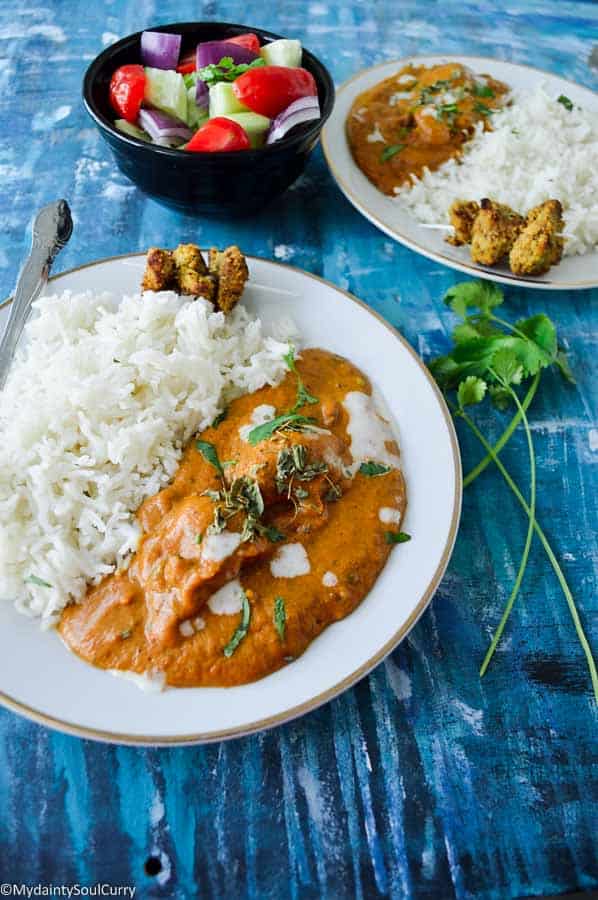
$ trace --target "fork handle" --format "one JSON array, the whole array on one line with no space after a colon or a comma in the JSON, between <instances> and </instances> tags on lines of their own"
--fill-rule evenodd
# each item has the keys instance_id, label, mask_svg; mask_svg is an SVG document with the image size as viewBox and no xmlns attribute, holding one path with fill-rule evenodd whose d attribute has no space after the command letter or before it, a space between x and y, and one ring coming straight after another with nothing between
<instances>
[{"instance_id":1,"label":"fork handle","mask_svg":"<svg viewBox=\"0 0 598 900\"><path fill-rule=\"evenodd\" d=\"M56 256L68 240L72 226L69 208L65 201L59 201L42 209L35 220L32 230L32 244L31 251L19 274L8 322L0 343L0 391L4 387L15 351L33 302L47 283L52 264Z\"/></svg>"}]
</instances>

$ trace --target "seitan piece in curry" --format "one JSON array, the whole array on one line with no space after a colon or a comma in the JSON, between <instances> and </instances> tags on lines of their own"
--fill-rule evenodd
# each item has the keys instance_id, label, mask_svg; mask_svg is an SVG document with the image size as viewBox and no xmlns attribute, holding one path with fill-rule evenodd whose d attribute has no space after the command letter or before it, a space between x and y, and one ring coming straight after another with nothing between
<instances>
[{"instance_id":1,"label":"seitan piece in curry","mask_svg":"<svg viewBox=\"0 0 598 900\"><path fill-rule=\"evenodd\" d=\"M508 254L525 224L525 219L509 207L487 198L483 198L480 203L481 208L473 223L471 235L471 257L474 262L487 266L495 265Z\"/></svg>"},{"instance_id":2,"label":"seitan piece in curry","mask_svg":"<svg viewBox=\"0 0 598 900\"><path fill-rule=\"evenodd\" d=\"M564 226L561 203L557 200L551 199L533 208L528 214L526 224L510 251L509 262L512 273L519 275L541 275L548 271L551 266L557 264L562 258L564 242L560 235Z\"/></svg>"},{"instance_id":3,"label":"seitan piece in curry","mask_svg":"<svg viewBox=\"0 0 598 900\"><path fill-rule=\"evenodd\" d=\"M216 304L224 313L230 312L238 302L242 295L249 274L245 257L237 246L233 245L220 252L215 248L211 248L209 252L209 264L210 272L217 278L218 284Z\"/></svg>"},{"instance_id":4,"label":"seitan piece in curry","mask_svg":"<svg viewBox=\"0 0 598 900\"><path fill-rule=\"evenodd\" d=\"M175 288L175 265L172 252L157 247L153 247L148 250L145 269L141 287L143 291L151 291L158 292Z\"/></svg>"},{"instance_id":5,"label":"seitan piece in curry","mask_svg":"<svg viewBox=\"0 0 598 900\"><path fill-rule=\"evenodd\" d=\"M451 205L449 209L449 216L451 224L454 229L454 234L446 238L447 242L455 246L459 246L471 243L473 224L480 210L480 205L475 201L469 201L455 200Z\"/></svg>"}]
</instances>

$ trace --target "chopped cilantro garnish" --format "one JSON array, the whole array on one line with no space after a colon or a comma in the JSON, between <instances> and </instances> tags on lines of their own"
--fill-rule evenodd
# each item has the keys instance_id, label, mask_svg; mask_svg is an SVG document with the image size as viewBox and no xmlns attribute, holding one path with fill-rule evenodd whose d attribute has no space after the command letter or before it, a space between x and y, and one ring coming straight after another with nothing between
<instances>
[{"instance_id":1,"label":"chopped cilantro garnish","mask_svg":"<svg viewBox=\"0 0 598 900\"><path fill-rule=\"evenodd\" d=\"M380 157L380 162L386 162L404 149L406 145L404 144L395 144L387 147L381 152Z\"/></svg>"},{"instance_id":2,"label":"chopped cilantro garnish","mask_svg":"<svg viewBox=\"0 0 598 900\"><path fill-rule=\"evenodd\" d=\"M565 95L560 95L556 100L562 105L570 112L573 108L573 102Z\"/></svg>"},{"instance_id":3,"label":"chopped cilantro garnish","mask_svg":"<svg viewBox=\"0 0 598 900\"><path fill-rule=\"evenodd\" d=\"M286 610L285 601L282 596L276 596L274 603L274 616L273 614L275 628L281 641L284 641L286 628Z\"/></svg>"},{"instance_id":4,"label":"chopped cilantro garnish","mask_svg":"<svg viewBox=\"0 0 598 900\"><path fill-rule=\"evenodd\" d=\"M224 648L223 652L225 657L230 658L248 633L251 616L251 608L245 591L242 591L242 613L241 620L238 626L230 640Z\"/></svg>"},{"instance_id":5,"label":"chopped cilantro garnish","mask_svg":"<svg viewBox=\"0 0 598 900\"><path fill-rule=\"evenodd\" d=\"M411 540L411 535L401 531L397 532L385 531L385 537L386 543L391 544L398 544L407 542Z\"/></svg>"},{"instance_id":6,"label":"chopped cilantro garnish","mask_svg":"<svg viewBox=\"0 0 598 900\"><path fill-rule=\"evenodd\" d=\"M223 57L218 64L213 64L206 66L194 73L195 77L191 84L195 84L198 78L210 86L220 82L233 82L242 74L251 69L265 65L265 61L259 57L251 62L252 63L235 65L232 57Z\"/></svg>"}]
</instances>

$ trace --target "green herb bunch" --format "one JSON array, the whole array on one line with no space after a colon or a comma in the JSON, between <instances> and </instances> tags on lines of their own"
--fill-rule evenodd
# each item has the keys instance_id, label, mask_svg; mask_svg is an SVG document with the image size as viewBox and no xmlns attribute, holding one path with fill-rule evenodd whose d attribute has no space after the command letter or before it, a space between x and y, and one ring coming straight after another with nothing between
<instances>
[{"instance_id":1,"label":"green herb bunch","mask_svg":"<svg viewBox=\"0 0 598 900\"><path fill-rule=\"evenodd\" d=\"M254 68L260 67L265 65L265 61L259 57L248 64L241 64L235 65L234 61L232 57L224 57L216 64L211 64L200 69L194 72L184 76L184 81L187 88L197 83L198 80L203 80L209 87L219 82L233 82L241 75L247 71Z\"/></svg>"},{"instance_id":2,"label":"green herb bunch","mask_svg":"<svg viewBox=\"0 0 598 900\"><path fill-rule=\"evenodd\" d=\"M555 366L568 381L575 383L564 353L559 347L554 323L542 313L512 324L497 315L497 308L503 304L503 292L494 284L487 282L464 282L449 288L444 301L462 321L452 330L453 347L450 353L432 360L429 367L445 395L453 414L465 423L485 449L486 455L464 478L464 487L470 485L493 461L528 517L528 529L518 571L501 619L482 664L480 674L484 675L502 635L524 577L534 533L540 539L567 601L577 634L587 660L595 696L598 702L598 676L594 659L571 592L551 545L536 519L536 464L533 440L527 414L544 371ZM520 424L524 427L528 451L530 475L528 502L498 456ZM489 399L501 413L511 408L514 414L497 442L492 446L466 410Z\"/></svg>"}]
</instances>

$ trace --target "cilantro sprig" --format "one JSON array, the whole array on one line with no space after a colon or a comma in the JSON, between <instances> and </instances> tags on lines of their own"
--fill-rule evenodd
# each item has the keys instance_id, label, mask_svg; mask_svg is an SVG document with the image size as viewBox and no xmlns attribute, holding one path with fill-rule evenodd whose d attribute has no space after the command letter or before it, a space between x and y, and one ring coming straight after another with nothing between
<instances>
[{"instance_id":1,"label":"cilantro sprig","mask_svg":"<svg viewBox=\"0 0 598 900\"><path fill-rule=\"evenodd\" d=\"M219 82L233 82L242 74L251 69L265 65L265 61L261 58L257 58L248 64L241 64L235 65L232 57L224 57L216 64L211 64L200 69L195 73L191 73L194 77L191 83L195 83L198 79L204 81L209 87Z\"/></svg>"},{"instance_id":2,"label":"cilantro sprig","mask_svg":"<svg viewBox=\"0 0 598 900\"><path fill-rule=\"evenodd\" d=\"M539 314L512 324L497 315L496 310L503 302L503 292L494 284L486 282L466 282L455 285L446 293L445 302L462 321L453 330L453 346L450 353L432 360L430 369L445 394L454 415L463 420L485 449L487 455L464 477L464 486L471 484L491 462L495 464L528 517L528 528L518 571L501 619L482 664L479 674L484 675L500 640L519 591L527 565L534 532L540 540L566 598L579 640L587 660L595 696L598 702L598 675L595 662L571 592L557 559L547 538L536 519L536 462L532 435L527 413L538 387L543 372L555 366L567 380L575 383L564 353L559 347L554 323L545 315ZM523 496L498 455L519 425L523 425L526 437L530 472L529 503ZM467 412L468 407L482 404L488 398L500 412L514 407L515 414L493 447ZM527 389L522 399L518 394L525 385Z\"/></svg>"},{"instance_id":3,"label":"cilantro sprig","mask_svg":"<svg viewBox=\"0 0 598 900\"><path fill-rule=\"evenodd\" d=\"M298 410L308 405L315 405L319 403L319 399L311 394L307 389L296 367L294 346L290 343L288 351L283 358L290 372L295 374L297 381L297 391L295 404L288 411L261 425L257 426L250 431L247 437L248 442L253 446L271 437L277 432L284 431L305 431L316 424L316 418L299 414Z\"/></svg>"}]
</instances>

